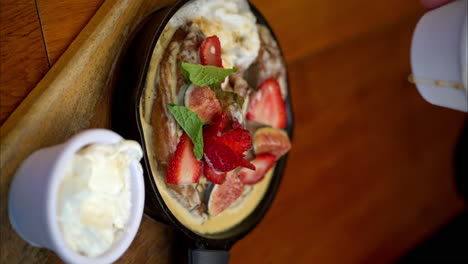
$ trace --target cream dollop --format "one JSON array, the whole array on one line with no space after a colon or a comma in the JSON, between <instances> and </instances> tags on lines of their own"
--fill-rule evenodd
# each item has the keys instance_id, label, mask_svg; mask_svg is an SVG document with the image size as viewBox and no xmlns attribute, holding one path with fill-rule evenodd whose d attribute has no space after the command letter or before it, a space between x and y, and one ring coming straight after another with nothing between
<instances>
[{"instance_id":1,"label":"cream dollop","mask_svg":"<svg viewBox=\"0 0 468 264\"><path fill-rule=\"evenodd\" d=\"M242 69L246 69L250 66L257 56L260 48L260 41L256 23L256 18L251 12L247 1L243 0L199 0L190 2L184 6L171 18L170 23L173 27L178 27L190 21L195 23L199 26L201 31L207 36L217 35L221 43L223 67L225 68L238 67Z\"/></svg>"},{"instance_id":2,"label":"cream dollop","mask_svg":"<svg viewBox=\"0 0 468 264\"><path fill-rule=\"evenodd\" d=\"M92 144L82 149L72 157L67 167L59 188L58 219L65 241L74 251L89 257L96 257L108 250L124 228L129 218L131 203L130 179L131 175L130 166L132 162L137 161L137 166L141 166L138 161L142 158L143 153L139 144L134 141L124 140L116 144Z\"/></svg>"}]
</instances>

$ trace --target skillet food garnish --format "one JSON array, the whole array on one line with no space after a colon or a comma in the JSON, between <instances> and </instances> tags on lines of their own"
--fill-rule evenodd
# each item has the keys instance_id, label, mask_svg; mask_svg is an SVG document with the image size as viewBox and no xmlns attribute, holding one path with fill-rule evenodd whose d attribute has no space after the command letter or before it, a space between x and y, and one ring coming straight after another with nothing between
<instances>
[{"instance_id":1,"label":"skillet food garnish","mask_svg":"<svg viewBox=\"0 0 468 264\"><path fill-rule=\"evenodd\" d=\"M194 232L201 234L211 234L225 231L240 223L256 208L269 186L276 161L289 151L291 144L285 129L288 122L287 118L285 98L287 94L285 65L278 46L271 33L265 26L258 24L245 0L196 0L184 5L171 19L163 31L153 52L140 107L146 147L149 152L151 170L158 189L165 203L179 221Z\"/></svg>"}]
</instances>

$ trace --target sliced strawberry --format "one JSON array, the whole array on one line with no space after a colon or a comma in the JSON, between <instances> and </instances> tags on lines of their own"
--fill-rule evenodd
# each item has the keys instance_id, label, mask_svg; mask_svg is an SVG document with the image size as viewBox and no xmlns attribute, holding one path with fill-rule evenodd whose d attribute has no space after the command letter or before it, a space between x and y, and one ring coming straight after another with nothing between
<instances>
[{"instance_id":1,"label":"sliced strawberry","mask_svg":"<svg viewBox=\"0 0 468 264\"><path fill-rule=\"evenodd\" d=\"M265 127L257 130L255 133L253 141L254 150L256 155L263 154L271 154L275 155L277 159L283 155L290 150L291 144L289 138L287 134L284 130L277 129L275 128Z\"/></svg>"},{"instance_id":2,"label":"sliced strawberry","mask_svg":"<svg viewBox=\"0 0 468 264\"><path fill-rule=\"evenodd\" d=\"M280 87L276 79L270 78L261 83L259 87L251 99L246 117L246 119L274 127L279 128L285 128L287 120L286 111L286 106L285 102L282 97Z\"/></svg>"},{"instance_id":3,"label":"sliced strawberry","mask_svg":"<svg viewBox=\"0 0 468 264\"><path fill-rule=\"evenodd\" d=\"M252 147L252 142L250 134L247 130L242 129L242 125L236 121L229 126L229 122L227 114L224 112L215 118L216 121L211 125L206 127L204 132L204 136L209 137L215 140L224 144L233 150L236 154L242 154L248 150Z\"/></svg>"},{"instance_id":4,"label":"sliced strawberry","mask_svg":"<svg viewBox=\"0 0 468 264\"><path fill-rule=\"evenodd\" d=\"M216 35L212 35L214 36L207 37L202 43L200 47L200 60L202 65L210 65L219 67L223 67L222 63L221 54L221 46L219 38Z\"/></svg>"},{"instance_id":5,"label":"sliced strawberry","mask_svg":"<svg viewBox=\"0 0 468 264\"><path fill-rule=\"evenodd\" d=\"M233 125L237 128L235 128L221 135L220 137L216 138L217 141L222 143L224 144L233 150L236 154L243 155L244 152L248 150L252 147L252 139L251 139L249 131L243 129L239 126Z\"/></svg>"},{"instance_id":6,"label":"sliced strawberry","mask_svg":"<svg viewBox=\"0 0 468 264\"><path fill-rule=\"evenodd\" d=\"M255 170L255 167L248 161L244 159L241 155L237 154L231 149L227 146L209 137L204 137L204 157L205 161L213 167L216 171L221 172L227 172L232 170L240 166Z\"/></svg>"},{"instance_id":7,"label":"sliced strawberry","mask_svg":"<svg viewBox=\"0 0 468 264\"><path fill-rule=\"evenodd\" d=\"M189 184L194 183L199 181L201 174L202 162L197 160L193 152L193 144L191 140L184 131L180 139L175 152L170 161L167 173L166 178L167 183L174 184Z\"/></svg>"},{"instance_id":8,"label":"sliced strawberry","mask_svg":"<svg viewBox=\"0 0 468 264\"><path fill-rule=\"evenodd\" d=\"M221 107L216 95L208 86L202 87L191 85L188 89L186 93L185 102L185 106L189 109L197 113L201 120L205 122L211 121L215 115L216 115L221 111Z\"/></svg>"},{"instance_id":9,"label":"sliced strawberry","mask_svg":"<svg viewBox=\"0 0 468 264\"><path fill-rule=\"evenodd\" d=\"M213 137L221 135L224 130L228 127L229 122L229 118L226 112L222 112L221 114L218 114L213 117L214 122L210 125L205 127L203 134L207 137Z\"/></svg>"},{"instance_id":10,"label":"sliced strawberry","mask_svg":"<svg viewBox=\"0 0 468 264\"><path fill-rule=\"evenodd\" d=\"M256 157L251 163L256 167L256 170L250 170L243 168L238 172L239 177L241 181L245 184L251 185L257 183L262 180L267 172L272 168L275 163L276 159L276 155L266 154L261 154Z\"/></svg>"},{"instance_id":11,"label":"sliced strawberry","mask_svg":"<svg viewBox=\"0 0 468 264\"><path fill-rule=\"evenodd\" d=\"M210 125L206 126L203 133L204 145L204 160L216 171L221 173L230 171L238 167L244 167L254 170L255 168L250 162L244 159L244 152L252 147L252 145L250 136L248 131L242 129L241 125L237 122L230 123L229 117L225 111L214 118L215 121Z\"/></svg>"},{"instance_id":12,"label":"sliced strawberry","mask_svg":"<svg viewBox=\"0 0 468 264\"><path fill-rule=\"evenodd\" d=\"M211 165L206 162L204 162L203 171L205 177L211 182L215 184L221 184L224 182L227 173L223 172L218 172L214 170L211 166Z\"/></svg>"},{"instance_id":13,"label":"sliced strawberry","mask_svg":"<svg viewBox=\"0 0 468 264\"><path fill-rule=\"evenodd\" d=\"M244 184L241 182L236 174L232 172L228 172L226 178L223 184L219 185L215 185L210 195L208 203L208 211L211 216L217 215L223 211L236 201L242 194L244 190Z\"/></svg>"}]
</instances>

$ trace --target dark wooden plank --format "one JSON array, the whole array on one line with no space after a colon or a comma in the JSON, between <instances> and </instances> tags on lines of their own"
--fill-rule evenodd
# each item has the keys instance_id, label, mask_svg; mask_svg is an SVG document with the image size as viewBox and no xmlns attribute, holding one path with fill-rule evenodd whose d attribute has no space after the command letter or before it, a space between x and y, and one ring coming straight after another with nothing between
<instances>
[{"instance_id":1,"label":"dark wooden plank","mask_svg":"<svg viewBox=\"0 0 468 264\"><path fill-rule=\"evenodd\" d=\"M2 124L10 114L43 76L49 68L35 3L35 0L6 0L1 2L0 13L0 87L0 124Z\"/></svg>"},{"instance_id":2,"label":"dark wooden plank","mask_svg":"<svg viewBox=\"0 0 468 264\"><path fill-rule=\"evenodd\" d=\"M77 132L90 127L109 127L111 89L110 82L114 73L115 60L119 55L131 32L137 27L143 17L169 3L173 0L134 0L130 1L106 1L87 26L42 80L25 99L5 123L0 127L2 136L0 144L0 168L1 174L0 181L1 263L61 263L60 259L51 251L30 246L13 231L8 219L7 196L12 177L22 160L39 148L61 143ZM127 251L128 257L123 257L122 262L143 259L153 261L161 258L167 261L172 261L168 256L171 249L171 233L162 225L143 218L141 227L148 232L140 232L135 245L138 248ZM144 252L154 252L149 259ZM138 245L145 245L140 250ZM117 15L119 20L113 20ZM142 241L140 235L144 235Z\"/></svg>"},{"instance_id":3,"label":"dark wooden plank","mask_svg":"<svg viewBox=\"0 0 468 264\"><path fill-rule=\"evenodd\" d=\"M424 101L413 86L406 81L410 72L409 59L409 44L417 16L386 29L338 46L318 55L305 58L290 65L291 86L296 120L296 126L293 145L287 170L278 197L263 222L249 235L232 248L233 263L391 263L403 253L426 237L460 211L464 205L455 192L453 180L453 153L458 135L467 116L462 113L434 106Z\"/></svg>"},{"instance_id":4,"label":"dark wooden plank","mask_svg":"<svg viewBox=\"0 0 468 264\"><path fill-rule=\"evenodd\" d=\"M68 47L78 34L84 27L102 4L105 0L63 0L53 1L37 0L37 3L44 33L44 37L47 45L48 54L51 65L53 65Z\"/></svg>"}]
</instances>

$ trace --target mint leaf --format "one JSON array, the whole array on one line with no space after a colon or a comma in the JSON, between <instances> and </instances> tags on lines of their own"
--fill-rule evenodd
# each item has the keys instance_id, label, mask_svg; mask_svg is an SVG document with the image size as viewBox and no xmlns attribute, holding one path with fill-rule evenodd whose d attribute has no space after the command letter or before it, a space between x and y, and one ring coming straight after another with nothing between
<instances>
[{"instance_id":1,"label":"mint leaf","mask_svg":"<svg viewBox=\"0 0 468 264\"><path fill-rule=\"evenodd\" d=\"M177 105L173 104L168 104L168 107L171 113L178 123L183 129L187 134L192 141L194 145L193 151L197 159L200 160L203 155L203 135L202 131L203 127L203 121L199 118L198 114L190 110L184 106Z\"/></svg>"},{"instance_id":2,"label":"mint leaf","mask_svg":"<svg viewBox=\"0 0 468 264\"><path fill-rule=\"evenodd\" d=\"M197 64L193 64L184 62L180 62L179 67L180 67L185 78L190 81L194 85L202 87L207 86L214 87L220 84L228 75L232 73L237 72L237 68L226 69L214 66L208 65L205 66Z\"/></svg>"}]
</instances>

